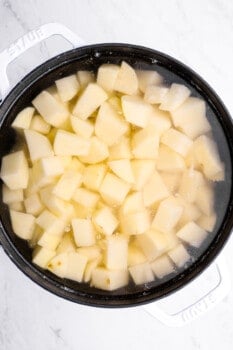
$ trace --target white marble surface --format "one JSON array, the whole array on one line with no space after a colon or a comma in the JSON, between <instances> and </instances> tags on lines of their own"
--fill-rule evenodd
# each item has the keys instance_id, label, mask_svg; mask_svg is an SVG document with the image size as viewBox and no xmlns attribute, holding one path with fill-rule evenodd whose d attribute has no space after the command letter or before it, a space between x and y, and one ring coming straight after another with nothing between
<instances>
[{"instance_id":1,"label":"white marble surface","mask_svg":"<svg viewBox=\"0 0 233 350\"><path fill-rule=\"evenodd\" d=\"M155 0L98 0L49 0L0 0L0 52L21 35L41 24L57 21L67 25L89 43L106 42L125 42L139 44L163 51L179 59L190 66L206 79L219 94L233 115L232 85L233 81L233 70L232 66L233 56L233 2L229 0L165 0L161 1ZM76 305L53 296L37 286L27 278L11 263L2 250L0 250L0 350L40 350L113 349L156 349L185 348L189 350L201 349L224 350L232 350L233 338L233 291L218 305L201 318L182 328L168 328L153 318L141 308L118 310L98 309ZM16 81L24 73L56 52L50 39L46 44L42 44L37 48L32 50L10 67L9 71L12 81ZM230 273L233 274L232 250L232 239L226 246L225 253Z\"/></svg>"}]
</instances>

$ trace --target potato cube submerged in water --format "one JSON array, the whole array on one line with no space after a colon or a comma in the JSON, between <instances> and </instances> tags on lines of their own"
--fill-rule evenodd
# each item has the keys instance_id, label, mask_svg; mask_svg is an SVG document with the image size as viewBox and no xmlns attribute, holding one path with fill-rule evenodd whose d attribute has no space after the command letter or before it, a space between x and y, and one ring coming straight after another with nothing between
<instances>
[{"instance_id":1,"label":"potato cube submerged in water","mask_svg":"<svg viewBox=\"0 0 233 350\"><path fill-rule=\"evenodd\" d=\"M132 288L133 284L143 285L164 278L168 280L180 269L184 269L203 252L202 244L214 229L218 218L215 209L215 181L223 181L225 176L223 162L206 116L206 103L203 99L192 96L192 89L175 82L170 83L156 70L136 70L127 62L123 61L120 65L103 63L97 71L79 71L60 78L54 84L38 94L31 103L16 115L12 125L19 141L13 146L14 152L3 156L1 165L2 193L3 202L9 206L12 229L18 237L27 240L33 250L32 261L42 269L47 269L61 279L66 278L77 282L88 283L92 287L110 291L125 287Z\"/></svg>"}]
</instances>

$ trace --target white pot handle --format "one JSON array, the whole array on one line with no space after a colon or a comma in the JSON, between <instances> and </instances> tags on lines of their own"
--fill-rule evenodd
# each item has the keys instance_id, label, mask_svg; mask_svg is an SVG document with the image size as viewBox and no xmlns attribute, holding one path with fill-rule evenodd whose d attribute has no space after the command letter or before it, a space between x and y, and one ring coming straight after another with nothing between
<instances>
[{"instance_id":1,"label":"white pot handle","mask_svg":"<svg viewBox=\"0 0 233 350\"><path fill-rule=\"evenodd\" d=\"M1 99L3 100L10 90L10 85L9 80L7 74L7 66L18 57L23 53L32 47L41 42L54 35L58 35L62 37L73 45L73 47L78 47L84 45L84 41L68 28L62 24L58 23L49 23L44 25L43 25L38 28L31 31L26 34L18 39L2 52L0 54L0 91Z\"/></svg>"},{"instance_id":2,"label":"white pot handle","mask_svg":"<svg viewBox=\"0 0 233 350\"><path fill-rule=\"evenodd\" d=\"M152 303L147 305L143 307L146 311L156 318L164 324L168 326L175 327L179 327L183 326L199 317L204 314L211 309L218 303L229 293L231 282L230 278L224 257L222 253L217 259L215 263L216 270L215 274L219 274L217 275L218 281L214 288L213 288L203 295L201 296L193 303L184 307L180 310L173 314L170 314L160 307L157 302ZM194 288L198 288L198 277L193 282L189 283L194 285ZM208 269L202 273L205 273L207 280L210 272ZM163 305L169 297L169 296L163 299L162 300ZM189 284L188 286L183 288L189 288ZM179 293L179 291L174 294Z\"/></svg>"}]
</instances>

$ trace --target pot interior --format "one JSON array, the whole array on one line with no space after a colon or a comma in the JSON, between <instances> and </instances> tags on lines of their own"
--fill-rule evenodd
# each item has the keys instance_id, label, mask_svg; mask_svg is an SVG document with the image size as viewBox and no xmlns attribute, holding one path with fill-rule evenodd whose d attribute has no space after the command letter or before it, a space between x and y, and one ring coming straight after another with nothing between
<instances>
[{"instance_id":1,"label":"pot interior","mask_svg":"<svg viewBox=\"0 0 233 350\"><path fill-rule=\"evenodd\" d=\"M207 109L207 117L212 127L214 138L218 145L220 156L225 165L225 181L216 183L215 188L215 208L217 215L217 222L213 232L208 234L207 238L198 250L187 246L188 250L192 257L191 261L187 265L162 279L158 279L146 285L136 286L131 283L125 288L112 292L106 292L90 287L86 284L81 284L68 280L59 278L47 271L42 270L31 263L32 252L27 243L16 237L11 228L7 206L1 202L0 213L2 224L2 234L0 238L5 249L15 263L32 279L45 288L56 294L76 302L92 305L119 306L127 306L158 299L186 284L209 264L221 248L229 235L232 224L232 136L232 124L228 114L216 95L201 78L185 66L171 58L156 51L136 46L112 44L90 46L69 51L50 60L33 71L16 86L2 104L0 111L1 116L0 129L0 156L7 154L14 146L16 135L10 126L17 113L30 104L32 100L39 92L53 84L55 80L79 70L87 70L96 71L102 63L114 63L119 64L124 60L137 69L155 70L164 77L165 84L178 83L186 85L192 92L193 96L202 98L206 101Z\"/></svg>"}]
</instances>

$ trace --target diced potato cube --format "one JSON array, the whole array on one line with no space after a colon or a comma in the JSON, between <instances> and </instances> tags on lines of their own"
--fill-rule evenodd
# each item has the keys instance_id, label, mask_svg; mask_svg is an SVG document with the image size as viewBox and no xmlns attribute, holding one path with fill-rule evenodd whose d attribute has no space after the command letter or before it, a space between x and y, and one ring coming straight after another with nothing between
<instances>
[{"instance_id":1,"label":"diced potato cube","mask_svg":"<svg viewBox=\"0 0 233 350\"><path fill-rule=\"evenodd\" d=\"M126 286L128 283L128 271L126 270L110 270L100 267L98 267L92 271L92 274L91 285L97 288L99 288L103 290L111 291Z\"/></svg>"},{"instance_id":2,"label":"diced potato cube","mask_svg":"<svg viewBox=\"0 0 233 350\"><path fill-rule=\"evenodd\" d=\"M223 181L224 179L224 166L220 159L220 158L216 144L216 143L207 136L203 135L194 141L194 150L196 158L200 164L203 169L204 174L208 179L216 181Z\"/></svg>"},{"instance_id":3,"label":"diced potato cube","mask_svg":"<svg viewBox=\"0 0 233 350\"><path fill-rule=\"evenodd\" d=\"M97 84L103 88L104 90L109 91L111 92L114 88L117 77L120 69L118 65L110 64L103 64L98 68L97 79Z\"/></svg>"},{"instance_id":4,"label":"diced potato cube","mask_svg":"<svg viewBox=\"0 0 233 350\"><path fill-rule=\"evenodd\" d=\"M164 145L160 145L158 154L157 165L157 169L161 171L172 172L179 172L183 171L186 167L184 159L179 154L175 152L170 148Z\"/></svg>"},{"instance_id":5,"label":"diced potato cube","mask_svg":"<svg viewBox=\"0 0 233 350\"><path fill-rule=\"evenodd\" d=\"M64 235L61 239L59 246L57 248L57 254L73 252L77 251L76 250L76 246L74 242L73 234L70 232L68 232L64 234Z\"/></svg>"},{"instance_id":6,"label":"diced potato cube","mask_svg":"<svg viewBox=\"0 0 233 350\"><path fill-rule=\"evenodd\" d=\"M98 201L100 197L99 194L93 192L84 188L77 188L73 196L73 200L85 207L89 208L93 208L96 206Z\"/></svg>"},{"instance_id":7,"label":"diced potato cube","mask_svg":"<svg viewBox=\"0 0 233 350\"><path fill-rule=\"evenodd\" d=\"M54 151L56 155L63 156L85 156L89 153L91 145L89 140L72 133L62 130L59 129L56 134L54 141Z\"/></svg>"},{"instance_id":8,"label":"diced potato cube","mask_svg":"<svg viewBox=\"0 0 233 350\"><path fill-rule=\"evenodd\" d=\"M19 202L23 201L24 197L23 193L23 189L11 190L10 188L3 184L2 191L2 197L3 203L8 204L8 205L13 203L15 202Z\"/></svg>"},{"instance_id":9,"label":"diced potato cube","mask_svg":"<svg viewBox=\"0 0 233 350\"><path fill-rule=\"evenodd\" d=\"M13 128L25 129L29 129L32 117L35 111L36 110L32 107L27 107L22 110L22 111L18 113L13 122L12 125Z\"/></svg>"},{"instance_id":10,"label":"diced potato cube","mask_svg":"<svg viewBox=\"0 0 233 350\"><path fill-rule=\"evenodd\" d=\"M53 189L53 194L54 194L58 197L64 200L70 200L74 194L76 189L81 185L82 181L82 174L73 170L66 170L60 178L56 184Z\"/></svg>"},{"instance_id":11,"label":"diced potato cube","mask_svg":"<svg viewBox=\"0 0 233 350\"><path fill-rule=\"evenodd\" d=\"M96 246L98 245L95 245L91 246L79 247L77 250L78 253L87 257L88 261L93 261L91 260L96 259L102 257L102 253L100 247Z\"/></svg>"},{"instance_id":12,"label":"diced potato cube","mask_svg":"<svg viewBox=\"0 0 233 350\"><path fill-rule=\"evenodd\" d=\"M154 104L160 104L163 100L165 96L169 90L167 87L163 86L150 85L146 87L145 91L144 100L149 103Z\"/></svg>"},{"instance_id":13,"label":"diced potato cube","mask_svg":"<svg viewBox=\"0 0 233 350\"><path fill-rule=\"evenodd\" d=\"M35 226L35 218L33 215L25 213L15 211L11 209L10 211L10 215L12 227L15 234L19 237L23 239L28 240L32 238Z\"/></svg>"},{"instance_id":14,"label":"diced potato cube","mask_svg":"<svg viewBox=\"0 0 233 350\"><path fill-rule=\"evenodd\" d=\"M142 210L144 211L134 213L130 213L126 215L121 215L120 221L122 232L128 235L138 235L142 234L147 231L150 227L151 223L150 215L148 211L146 210Z\"/></svg>"},{"instance_id":15,"label":"diced potato cube","mask_svg":"<svg viewBox=\"0 0 233 350\"><path fill-rule=\"evenodd\" d=\"M182 156L185 157L190 149L193 143L193 141L184 134L172 128L171 128L165 132L162 136L161 138L161 142L169 147Z\"/></svg>"},{"instance_id":16,"label":"diced potato cube","mask_svg":"<svg viewBox=\"0 0 233 350\"><path fill-rule=\"evenodd\" d=\"M31 129L42 134L48 134L50 132L51 126L47 123L45 121L40 115L35 115L34 117L33 115L30 125L30 129Z\"/></svg>"},{"instance_id":17,"label":"diced potato cube","mask_svg":"<svg viewBox=\"0 0 233 350\"><path fill-rule=\"evenodd\" d=\"M200 209L199 209L195 203L191 203L186 201L183 197L177 195L176 198L179 203L183 206L183 212L181 217L179 221L179 227L182 226L191 221L195 221L200 217L201 213Z\"/></svg>"},{"instance_id":18,"label":"diced potato cube","mask_svg":"<svg viewBox=\"0 0 233 350\"><path fill-rule=\"evenodd\" d=\"M109 159L111 160L130 159L132 158L131 148L130 143L130 139L127 137L123 136L118 142L109 148Z\"/></svg>"},{"instance_id":19,"label":"diced potato cube","mask_svg":"<svg viewBox=\"0 0 233 350\"><path fill-rule=\"evenodd\" d=\"M180 244L168 252L168 255L175 264L176 266L180 268L184 266L190 259L190 255L189 254L185 248L183 244Z\"/></svg>"},{"instance_id":20,"label":"diced potato cube","mask_svg":"<svg viewBox=\"0 0 233 350\"><path fill-rule=\"evenodd\" d=\"M174 173L170 172L160 172L160 176L161 176L164 183L170 192L171 192L175 193L177 190L179 186L180 180L180 174L177 172Z\"/></svg>"},{"instance_id":21,"label":"diced potato cube","mask_svg":"<svg viewBox=\"0 0 233 350\"><path fill-rule=\"evenodd\" d=\"M79 172L83 174L83 173L85 169L85 168L84 164L75 157L71 158L72 160L71 161L69 165L68 164L68 169L71 170L73 170ZM61 159L63 158L62 156Z\"/></svg>"},{"instance_id":22,"label":"diced potato cube","mask_svg":"<svg viewBox=\"0 0 233 350\"><path fill-rule=\"evenodd\" d=\"M55 275L59 277L64 278L66 274L68 262L68 252L60 252L62 253L58 253L48 262L47 266L48 270L55 274Z\"/></svg>"},{"instance_id":23,"label":"diced potato cube","mask_svg":"<svg viewBox=\"0 0 233 350\"><path fill-rule=\"evenodd\" d=\"M202 228L195 223L193 222L189 222L184 226L176 233L178 237L184 241L192 246L196 247L196 248L200 247L200 246L205 239L207 235L207 232Z\"/></svg>"},{"instance_id":24,"label":"diced potato cube","mask_svg":"<svg viewBox=\"0 0 233 350\"><path fill-rule=\"evenodd\" d=\"M32 237L29 242L28 241L30 247L34 249L37 244L38 240L39 240L43 233L43 231L36 223Z\"/></svg>"},{"instance_id":25,"label":"diced potato cube","mask_svg":"<svg viewBox=\"0 0 233 350\"><path fill-rule=\"evenodd\" d=\"M81 119L86 120L105 100L107 100L108 96L106 92L99 86L95 83L89 83L81 95L78 99L73 111L74 116L78 117Z\"/></svg>"},{"instance_id":26,"label":"diced potato cube","mask_svg":"<svg viewBox=\"0 0 233 350\"><path fill-rule=\"evenodd\" d=\"M91 246L96 243L95 242L95 235L96 233L93 225L90 219L73 219L72 222L72 227L74 235L75 242L78 247L82 247Z\"/></svg>"},{"instance_id":27,"label":"diced potato cube","mask_svg":"<svg viewBox=\"0 0 233 350\"><path fill-rule=\"evenodd\" d=\"M174 272L174 267L171 261L167 255L163 255L152 262L151 265L152 270L156 277L160 279L167 275L168 275Z\"/></svg>"},{"instance_id":28,"label":"diced potato cube","mask_svg":"<svg viewBox=\"0 0 233 350\"><path fill-rule=\"evenodd\" d=\"M41 170L42 173L44 177L55 177L61 175L64 171L64 169L62 161L60 157L58 156L52 156L48 157L44 157L41 159L40 159L38 163L40 164Z\"/></svg>"},{"instance_id":29,"label":"diced potato cube","mask_svg":"<svg viewBox=\"0 0 233 350\"><path fill-rule=\"evenodd\" d=\"M86 187L91 190L98 191L105 175L106 175L107 169L106 165L104 164L93 164L95 165L90 165L85 168L83 175L83 182Z\"/></svg>"},{"instance_id":30,"label":"diced potato cube","mask_svg":"<svg viewBox=\"0 0 233 350\"><path fill-rule=\"evenodd\" d=\"M33 257L32 262L40 267L44 269L48 267L47 266L50 260L56 255L56 251L46 249L46 248L37 246L39 247L36 247L33 252Z\"/></svg>"},{"instance_id":31,"label":"diced potato cube","mask_svg":"<svg viewBox=\"0 0 233 350\"><path fill-rule=\"evenodd\" d=\"M111 170L120 178L125 181L129 183L134 183L134 176L132 168L131 163L128 159L123 159L121 160L116 160L108 162L108 164Z\"/></svg>"},{"instance_id":32,"label":"diced potato cube","mask_svg":"<svg viewBox=\"0 0 233 350\"><path fill-rule=\"evenodd\" d=\"M150 265L148 262L147 262L140 264L129 267L129 271L132 278L135 284L138 285L151 282L154 280L154 275Z\"/></svg>"},{"instance_id":33,"label":"diced potato cube","mask_svg":"<svg viewBox=\"0 0 233 350\"><path fill-rule=\"evenodd\" d=\"M214 229L217 219L217 217L215 213L213 213L209 216L205 215L201 215L196 222L198 226L199 226L205 230L209 232L212 232Z\"/></svg>"},{"instance_id":34,"label":"diced potato cube","mask_svg":"<svg viewBox=\"0 0 233 350\"><path fill-rule=\"evenodd\" d=\"M145 209L143 201L142 192L135 192L133 193L128 195L125 200L122 206L122 214L124 215L132 213L139 212L143 211Z\"/></svg>"},{"instance_id":35,"label":"diced potato cube","mask_svg":"<svg viewBox=\"0 0 233 350\"><path fill-rule=\"evenodd\" d=\"M24 208L24 203L22 202L15 202L8 204L9 208L16 211L20 212L24 212L25 211Z\"/></svg>"},{"instance_id":36,"label":"diced potato cube","mask_svg":"<svg viewBox=\"0 0 233 350\"><path fill-rule=\"evenodd\" d=\"M143 199L145 207L153 205L169 196L169 192L163 181L161 177L157 171L154 171L148 182L146 184L143 189Z\"/></svg>"},{"instance_id":37,"label":"diced potato cube","mask_svg":"<svg viewBox=\"0 0 233 350\"><path fill-rule=\"evenodd\" d=\"M76 252L69 252L71 253L67 253L67 268L65 272L64 277L78 282L82 282L83 281L84 273L86 266L87 262L87 258L84 256Z\"/></svg>"},{"instance_id":38,"label":"diced potato cube","mask_svg":"<svg viewBox=\"0 0 233 350\"><path fill-rule=\"evenodd\" d=\"M194 139L200 135L210 131L211 127L206 117L206 111L205 102L201 99L194 97L189 97L180 107L170 113L175 127L177 127L189 137L192 139Z\"/></svg>"},{"instance_id":39,"label":"diced potato cube","mask_svg":"<svg viewBox=\"0 0 233 350\"><path fill-rule=\"evenodd\" d=\"M171 230L173 231L167 232L165 233L168 244L166 249L167 251L172 249L177 246L180 242L180 240L177 236L175 232L175 230Z\"/></svg>"},{"instance_id":40,"label":"diced potato cube","mask_svg":"<svg viewBox=\"0 0 233 350\"><path fill-rule=\"evenodd\" d=\"M61 125L65 122L69 115L69 111L63 103L62 103L54 97L48 92L46 91L42 91L32 102L32 103L39 113L44 119L48 124L50 124L55 127L59 127Z\"/></svg>"},{"instance_id":41,"label":"diced potato cube","mask_svg":"<svg viewBox=\"0 0 233 350\"><path fill-rule=\"evenodd\" d=\"M214 210L214 190L210 184L204 184L206 185L201 185L198 189L197 194L195 200L195 202L200 209L204 214L208 216L212 214Z\"/></svg>"},{"instance_id":42,"label":"diced potato cube","mask_svg":"<svg viewBox=\"0 0 233 350\"><path fill-rule=\"evenodd\" d=\"M75 203L73 203L74 208L74 212L75 212L74 218L78 218L83 219L90 218L91 215L92 217L94 210L94 208L86 207L78 203L73 202Z\"/></svg>"},{"instance_id":43,"label":"diced potato cube","mask_svg":"<svg viewBox=\"0 0 233 350\"><path fill-rule=\"evenodd\" d=\"M175 110L182 105L189 96L191 92L187 87L181 84L179 84L173 83L166 94L164 96L162 100L162 102L159 108L162 110L173 111Z\"/></svg>"},{"instance_id":44,"label":"diced potato cube","mask_svg":"<svg viewBox=\"0 0 233 350\"><path fill-rule=\"evenodd\" d=\"M148 181L152 175L155 169L155 161L153 160L133 160L131 163L132 168L135 180L135 183L133 187L134 190L138 191L142 190L142 189Z\"/></svg>"},{"instance_id":45,"label":"diced potato cube","mask_svg":"<svg viewBox=\"0 0 233 350\"><path fill-rule=\"evenodd\" d=\"M56 236L61 237L63 235L65 227L65 223L53 214L47 210L44 210L39 216L36 220L37 225L41 227L43 230L49 234L54 235L58 235Z\"/></svg>"},{"instance_id":46,"label":"diced potato cube","mask_svg":"<svg viewBox=\"0 0 233 350\"><path fill-rule=\"evenodd\" d=\"M120 97L119 97L115 95L114 95L108 99L109 104L121 115L123 114L122 111L121 101Z\"/></svg>"},{"instance_id":47,"label":"diced potato cube","mask_svg":"<svg viewBox=\"0 0 233 350\"><path fill-rule=\"evenodd\" d=\"M93 83L95 80L95 76L93 72L89 71L78 71L77 74L78 79L79 83L82 88L86 87L89 83Z\"/></svg>"},{"instance_id":48,"label":"diced potato cube","mask_svg":"<svg viewBox=\"0 0 233 350\"><path fill-rule=\"evenodd\" d=\"M112 235L112 234L116 229L117 228L119 223L116 217L112 212L110 208L105 206L99 209L94 213L93 217L93 221L98 231L106 235Z\"/></svg>"},{"instance_id":49,"label":"diced potato cube","mask_svg":"<svg viewBox=\"0 0 233 350\"><path fill-rule=\"evenodd\" d=\"M47 137L33 130L24 130L24 133L29 152L31 161L33 162L40 159L41 158L46 157L53 156L53 152L52 147Z\"/></svg>"},{"instance_id":50,"label":"diced potato cube","mask_svg":"<svg viewBox=\"0 0 233 350\"><path fill-rule=\"evenodd\" d=\"M121 99L122 103L122 107L125 118L128 122L136 126L144 128L148 125L149 121L150 118L153 113L153 107L149 104L144 101L141 97L124 95Z\"/></svg>"},{"instance_id":51,"label":"diced potato cube","mask_svg":"<svg viewBox=\"0 0 233 350\"><path fill-rule=\"evenodd\" d=\"M2 158L1 171L1 178L6 185L12 190L24 189L27 188L29 176L29 170L27 161L23 151L19 151L7 155Z\"/></svg>"},{"instance_id":52,"label":"diced potato cube","mask_svg":"<svg viewBox=\"0 0 233 350\"><path fill-rule=\"evenodd\" d=\"M85 269L84 276L84 282L86 282L86 283L91 281L92 275L93 270L97 268L101 261L101 257L94 259L90 261L88 261L88 262Z\"/></svg>"},{"instance_id":53,"label":"diced potato cube","mask_svg":"<svg viewBox=\"0 0 233 350\"><path fill-rule=\"evenodd\" d=\"M90 138L92 135L94 131L94 126L92 122L88 120L83 120L71 115L70 120L71 120L71 124L74 131L77 135L86 138Z\"/></svg>"},{"instance_id":54,"label":"diced potato cube","mask_svg":"<svg viewBox=\"0 0 233 350\"><path fill-rule=\"evenodd\" d=\"M39 240L38 241L38 245L39 245L50 250L55 250L58 246L62 238L57 235L53 235L47 232L44 232L41 236Z\"/></svg>"},{"instance_id":55,"label":"diced potato cube","mask_svg":"<svg viewBox=\"0 0 233 350\"><path fill-rule=\"evenodd\" d=\"M89 151L86 156L81 156L79 157L81 161L85 163L92 164L98 163L106 159L109 155L109 153L107 145L98 138L95 136L94 136L89 139L90 141L90 146Z\"/></svg>"},{"instance_id":56,"label":"diced potato cube","mask_svg":"<svg viewBox=\"0 0 233 350\"><path fill-rule=\"evenodd\" d=\"M186 201L191 203L195 202L196 197L198 191L200 187L204 183L204 179L202 173L192 169L188 169L183 173L180 184L179 189L179 193Z\"/></svg>"},{"instance_id":57,"label":"diced potato cube","mask_svg":"<svg viewBox=\"0 0 233 350\"><path fill-rule=\"evenodd\" d=\"M105 264L108 269L115 270L125 270L127 269L128 249L128 240L125 238L118 236L111 236L107 238L105 256Z\"/></svg>"},{"instance_id":58,"label":"diced potato cube","mask_svg":"<svg viewBox=\"0 0 233 350\"><path fill-rule=\"evenodd\" d=\"M95 133L97 137L109 146L111 146L117 142L120 138L122 136L127 132L129 127L127 122L119 116L119 115L116 111L108 102L104 102L99 109L95 123Z\"/></svg>"},{"instance_id":59,"label":"diced potato cube","mask_svg":"<svg viewBox=\"0 0 233 350\"><path fill-rule=\"evenodd\" d=\"M24 200L24 203L27 214L28 213L36 216L39 215L44 208L43 204L42 203L38 194L39 193L34 193L36 194L32 194Z\"/></svg>"},{"instance_id":60,"label":"diced potato cube","mask_svg":"<svg viewBox=\"0 0 233 350\"><path fill-rule=\"evenodd\" d=\"M152 227L160 231L165 232L165 233L170 231L175 227L179 220L181 216L183 211L183 207L177 199L172 196L168 198L160 202L160 203L155 216L152 222Z\"/></svg>"},{"instance_id":61,"label":"diced potato cube","mask_svg":"<svg viewBox=\"0 0 233 350\"><path fill-rule=\"evenodd\" d=\"M130 244L128 248L128 264L129 268L131 266L137 265L143 263L147 261L147 259L143 253L141 249L134 244Z\"/></svg>"},{"instance_id":62,"label":"diced potato cube","mask_svg":"<svg viewBox=\"0 0 233 350\"><path fill-rule=\"evenodd\" d=\"M138 92L138 79L135 71L130 65L123 61L118 72L114 85L114 90L118 91L124 94L133 95Z\"/></svg>"},{"instance_id":63,"label":"diced potato cube","mask_svg":"<svg viewBox=\"0 0 233 350\"><path fill-rule=\"evenodd\" d=\"M132 152L135 158L140 159L156 159L158 155L159 142L160 140L159 135L154 128L148 127L135 133L132 138Z\"/></svg>"},{"instance_id":64,"label":"diced potato cube","mask_svg":"<svg viewBox=\"0 0 233 350\"><path fill-rule=\"evenodd\" d=\"M171 127L171 122L169 113L164 111L159 110L158 107L155 106L154 105L152 114L150 116L148 124L148 127L153 127L159 135L160 135Z\"/></svg>"},{"instance_id":65,"label":"diced potato cube","mask_svg":"<svg viewBox=\"0 0 233 350\"><path fill-rule=\"evenodd\" d=\"M131 186L127 183L118 177L113 174L109 173L107 173L101 185L99 190L102 197L109 205L120 205L124 200L129 191Z\"/></svg>"},{"instance_id":66,"label":"diced potato cube","mask_svg":"<svg viewBox=\"0 0 233 350\"><path fill-rule=\"evenodd\" d=\"M149 261L153 260L164 253L167 250L168 246L168 240L166 234L163 233L155 230L154 229L150 229L145 233L139 236L137 236L136 241L139 246Z\"/></svg>"},{"instance_id":67,"label":"diced potato cube","mask_svg":"<svg viewBox=\"0 0 233 350\"><path fill-rule=\"evenodd\" d=\"M55 81L55 82L60 99L64 102L71 100L78 92L80 88L80 87L79 83L75 74L72 75L68 76L67 76L58 80Z\"/></svg>"},{"instance_id":68,"label":"diced potato cube","mask_svg":"<svg viewBox=\"0 0 233 350\"><path fill-rule=\"evenodd\" d=\"M194 149L195 141L192 146L189 150L189 151L186 156L185 158L185 162L187 167L192 168L197 170L201 170L200 164L199 163L195 155L195 151Z\"/></svg>"},{"instance_id":69,"label":"diced potato cube","mask_svg":"<svg viewBox=\"0 0 233 350\"><path fill-rule=\"evenodd\" d=\"M153 85L157 85L161 84L163 79L161 75L154 70L137 70L136 73L138 78L139 88L142 92L145 92L147 87Z\"/></svg>"}]
</instances>

